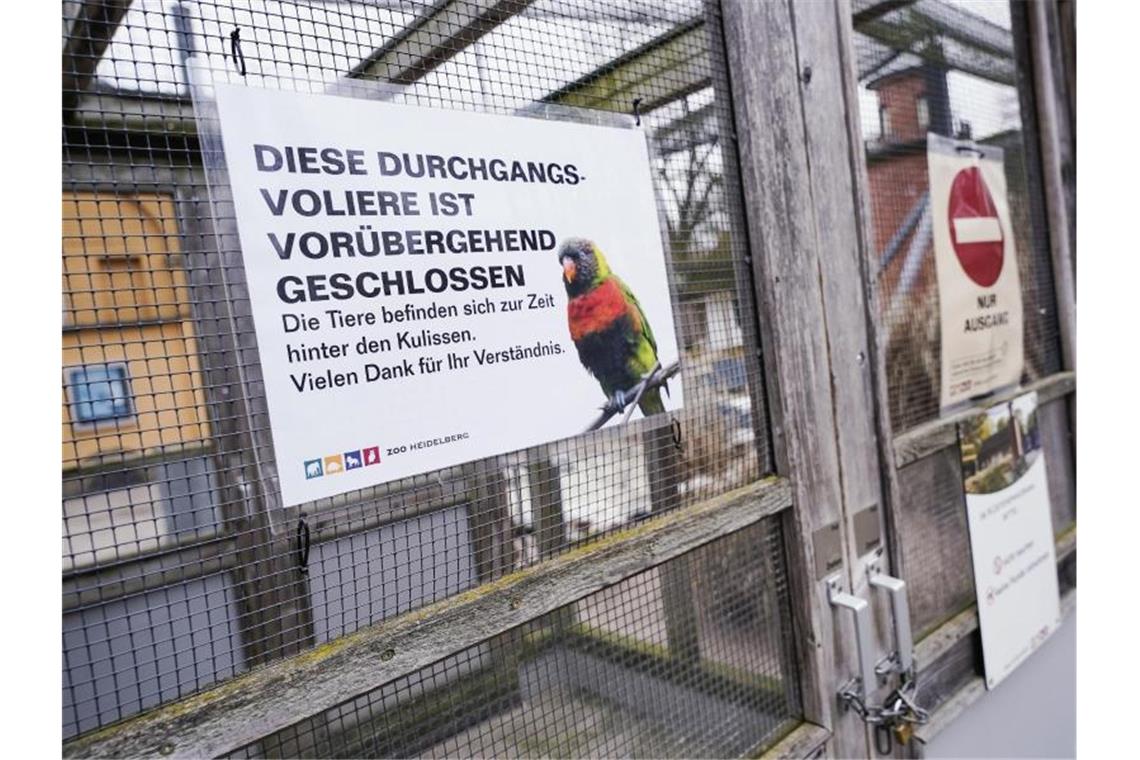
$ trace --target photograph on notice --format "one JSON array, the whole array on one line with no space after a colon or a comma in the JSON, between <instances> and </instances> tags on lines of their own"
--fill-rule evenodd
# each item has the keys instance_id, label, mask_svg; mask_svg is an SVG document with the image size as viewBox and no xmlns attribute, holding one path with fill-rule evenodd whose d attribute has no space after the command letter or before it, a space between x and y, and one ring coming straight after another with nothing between
<instances>
[{"instance_id":1,"label":"photograph on notice","mask_svg":"<svg viewBox=\"0 0 1140 760\"><path fill-rule=\"evenodd\" d=\"M1040 454L1040 436L1038 428L1035 394L1027 394L1012 401L992 407L985 412L959 424L961 461L965 491L970 494L989 494L1004 490L1021 478Z\"/></svg>"}]
</instances>

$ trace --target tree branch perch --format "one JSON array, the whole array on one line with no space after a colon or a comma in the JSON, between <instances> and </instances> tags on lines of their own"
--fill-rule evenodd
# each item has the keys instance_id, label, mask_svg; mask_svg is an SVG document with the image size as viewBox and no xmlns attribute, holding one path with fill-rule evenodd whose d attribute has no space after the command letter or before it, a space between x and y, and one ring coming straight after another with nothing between
<instances>
[{"instance_id":1,"label":"tree branch perch","mask_svg":"<svg viewBox=\"0 0 1140 760\"><path fill-rule=\"evenodd\" d=\"M664 368L658 363L652 371L643 377L638 384L625 391L625 402L620 409L611 409L608 405L602 408L602 412L584 432L588 432L599 429L614 416L629 409L626 421L632 413L633 407L638 403L644 394L650 390L664 386L666 382L680 371L680 361L676 361Z\"/></svg>"}]
</instances>

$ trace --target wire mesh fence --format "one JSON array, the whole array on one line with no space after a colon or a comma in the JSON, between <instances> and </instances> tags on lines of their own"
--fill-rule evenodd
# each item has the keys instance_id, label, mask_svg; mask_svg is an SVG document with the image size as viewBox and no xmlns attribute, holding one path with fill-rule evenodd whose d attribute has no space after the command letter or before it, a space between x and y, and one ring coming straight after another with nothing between
<instances>
[{"instance_id":1,"label":"wire mesh fence","mask_svg":"<svg viewBox=\"0 0 1140 760\"><path fill-rule=\"evenodd\" d=\"M993 0L959 3L922 0L900 4L867 0L852 4L859 104L870 197L871 266L878 292L890 429L895 437L938 419L941 392L940 315L933 246L930 185L927 168L927 132L1002 147L1023 304L1025 361L1022 384L1064 370L1042 181L1024 3ZM895 539L904 572L916 640L932 633L976 602L959 451L956 444L909 463L897 471L899 500ZM1059 537L1076 524L1074 442L1066 398L1042 404L1040 412L1054 531ZM965 638L927 668L920 679L924 704L934 707L982 670L980 652L973 638ZM1062 578L1072 576L1075 553L1058 561Z\"/></svg>"},{"instance_id":2,"label":"wire mesh fence","mask_svg":"<svg viewBox=\"0 0 1140 760\"><path fill-rule=\"evenodd\" d=\"M1002 148L1023 301L1025 361L1022 381L1031 381L1062 370L1059 329L1039 163L1030 69L1023 26L1015 30L1014 17L1025 10L1005 0L983 0L962 4L920 0L910 3L857 2L854 19L860 114L869 182L874 269L878 286L892 427L896 434L938 417L940 392L940 318L933 248L926 137L929 132Z\"/></svg>"},{"instance_id":3,"label":"wire mesh fence","mask_svg":"<svg viewBox=\"0 0 1140 760\"><path fill-rule=\"evenodd\" d=\"M799 714L797 678L786 646L789 611L778 521L769 519L547 614L527 624L352 699L233 753L230 757L442 757L533 756L556 757L719 757L752 755L766 746ZM675 600L693 600L682 614Z\"/></svg>"},{"instance_id":4,"label":"wire mesh fence","mask_svg":"<svg viewBox=\"0 0 1140 760\"><path fill-rule=\"evenodd\" d=\"M729 491L770 471L772 462L738 184L716 4L554 0L487 3L202 1L137 0L132 3L63 2L63 499L64 735L71 737L209 686L240 672L458 593L660 513ZM671 421L601 431L284 510L276 508L273 453L248 300L241 288L240 250L218 228L228 222L209 201L188 87L190 57L230 67L236 28L251 85L271 87L281 78L304 79L333 93L348 79L402 84L407 103L508 113L547 103L627 113L637 107L652 138L655 191L666 227L675 320L684 351L685 409L676 415L681 441L663 458L655 447ZM301 527L312 540L306 573L297 560ZM726 594L734 575L725 570L711 591ZM510 648L501 642L487 644L497 658ZM792 700L783 703L781 719L795 712ZM782 564L772 560L772 578L782 578Z\"/></svg>"}]
</instances>

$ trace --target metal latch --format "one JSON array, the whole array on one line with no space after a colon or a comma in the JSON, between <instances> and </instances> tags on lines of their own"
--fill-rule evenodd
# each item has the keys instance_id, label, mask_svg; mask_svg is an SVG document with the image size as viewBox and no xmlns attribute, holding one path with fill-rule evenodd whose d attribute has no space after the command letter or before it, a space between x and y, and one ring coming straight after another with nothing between
<instances>
[{"instance_id":1,"label":"metal latch","mask_svg":"<svg viewBox=\"0 0 1140 760\"><path fill-rule=\"evenodd\" d=\"M897 650L878 667L874 665L871 650L871 607L865 600L841 590L838 581L832 580L828 586L828 600L833 607L847 610L853 613L859 672L840 688L838 697L845 708L854 710L865 723L874 727L875 747L883 755L890 754L896 740L903 744L910 742L915 726L929 721L929 713L918 705L916 697L917 690L913 665L913 647L904 581L881 573L880 567L869 568L871 586L888 592L891 597ZM899 684L880 705L868 704L873 684L893 672L899 673Z\"/></svg>"},{"instance_id":2,"label":"metal latch","mask_svg":"<svg viewBox=\"0 0 1140 760\"><path fill-rule=\"evenodd\" d=\"M911 672L913 667L913 640L910 621L909 608L905 581L885 574L877 562L868 566L868 579L871 586L887 593L890 599L894 624L895 651L882 663L876 668L876 675L883 676L895 672L905 675Z\"/></svg>"},{"instance_id":3,"label":"metal latch","mask_svg":"<svg viewBox=\"0 0 1140 760\"><path fill-rule=\"evenodd\" d=\"M842 591L837 581L831 580L828 586L828 599L832 606L850 611L854 617L854 622L859 670L858 674L845 684L840 691L840 697L845 703L857 701L860 705L865 705L873 683L874 666L871 649L871 630L870 607L866 601L856 596Z\"/></svg>"}]
</instances>

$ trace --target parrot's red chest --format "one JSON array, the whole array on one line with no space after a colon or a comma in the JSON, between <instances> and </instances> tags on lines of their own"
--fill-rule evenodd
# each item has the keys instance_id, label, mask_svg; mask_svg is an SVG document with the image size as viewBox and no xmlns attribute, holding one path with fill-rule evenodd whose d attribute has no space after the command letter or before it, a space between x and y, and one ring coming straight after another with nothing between
<instances>
[{"instance_id":1,"label":"parrot's red chest","mask_svg":"<svg viewBox=\"0 0 1140 760\"><path fill-rule=\"evenodd\" d=\"M576 342L587 335L605 330L621 318L628 315L635 322L635 330L640 331L640 320L636 310L632 309L614 279L611 278L591 290L570 300L568 306L568 322L572 339Z\"/></svg>"}]
</instances>

